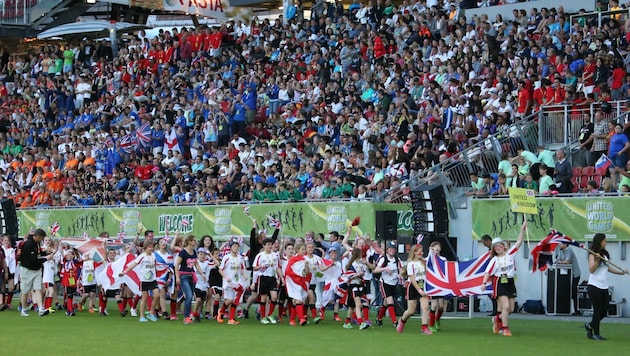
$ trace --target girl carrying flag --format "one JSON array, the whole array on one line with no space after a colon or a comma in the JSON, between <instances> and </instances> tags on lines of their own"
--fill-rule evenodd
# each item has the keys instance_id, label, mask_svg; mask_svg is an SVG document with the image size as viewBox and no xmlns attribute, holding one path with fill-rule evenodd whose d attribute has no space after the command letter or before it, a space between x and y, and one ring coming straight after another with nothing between
<instances>
[{"instance_id":1,"label":"girl carrying flag","mask_svg":"<svg viewBox=\"0 0 630 356\"><path fill-rule=\"evenodd\" d=\"M439 331L441 328L441 317L447 307L448 303L444 297L436 297L431 299L431 305L429 319L429 329L433 332ZM441 245L439 241L434 241L430 244L429 248L431 252L436 255L436 257L442 260L447 260L442 256L440 255L441 249Z\"/></svg>"},{"instance_id":2,"label":"girl carrying flag","mask_svg":"<svg viewBox=\"0 0 630 356\"><path fill-rule=\"evenodd\" d=\"M302 244L298 244L295 248L297 254L288 260L285 270L285 280L287 289L287 293L290 299L291 298L301 325L306 325L306 319L304 305L308 297L309 283L311 279L311 274L308 263L305 258L306 250L306 246Z\"/></svg>"},{"instance_id":3,"label":"girl carrying flag","mask_svg":"<svg viewBox=\"0 0 630 356\"><path fill-rule=\"evenodd\" d=\"M424 289L424 285L426 273L426 263L423 257L423 249L421 244L415 244L410 251L406 267L406 275L408 280L406 284L406 289L407 309L399 320L396 329L398 333L402 333L408 319L414 314L417 309L418 300L420 301L422 316L422 321L421 334L428 335L432 334L427 325L429 316L429 299Z\"/></svg>"},{"instance_id":4,"label":"girl carrying flag","mask_svg":"<svg viewBox=\"0 0 630 356\"><path fill-rule=\"evenodd\" d=\"M491 277L493 278L493 296L497 298L498 310L502 310L493 318L493 332L496 334L501 334L505 336L512 336L508 323L509 314L513 312L516 295L516 289L514 280L516 269L514 257L523 241L524 233L527 228L527 220L524 219L517 241L512 248L508 250L506 241L497 237L492 240L492 258L487 267L482 284L482 290L485 289L487 284Z\"/></svg>"},{"instance_id":5,"label":"girl carrying flag","mask_svg":"<svg viewBox=\"0 0 630 356\"><path fill-rule=\"evenodd\" d=\"M175 293L175 279L173 274L174 261L174 257L172 253L168 251L167 246L168 242L168 238L164 237L158 241L158 249L155 253L156 263L156 274L159 293L159 303L163 318L169 320L169 314L166 309L166 299L167 293L170 297L170 305L171 317L173 317L177 320L176 312L177 306L177 296Z\"/></svg>"},{"instance_id":6,"label":"girl carrying flag","mask_svg":"<svg viewBox=\"0 0 630 356\"><path fill-rule=\"evenodd\" d=\"M140 302L139 313L139 322L144 322L151 321L156 322L158 319L154 313L159 302L159 298L157 298L159 291L156 276L156 260L154 254L155 243L152 241L145 241L143 247L144 253L136 257L136 259L127 266L119 275L119 278L131 272L136 273L139 280L142 294ZM150 311L145 317L145 312L150 290L156 298L152 298L152 304L150 307ZM136 266L140 266L137 271L133 271Z\"/></svg>"}]
</instances>

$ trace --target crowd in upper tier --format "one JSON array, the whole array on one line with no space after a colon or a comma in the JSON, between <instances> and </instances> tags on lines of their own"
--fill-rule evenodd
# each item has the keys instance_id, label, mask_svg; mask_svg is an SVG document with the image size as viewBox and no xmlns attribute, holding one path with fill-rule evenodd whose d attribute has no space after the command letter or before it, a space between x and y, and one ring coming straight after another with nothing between
<instances>
[{"instance_id":1,"label":"crowd in upper tier","mask_svg":"<svg viewBox=\"0 0 630 356\"><path fill-rule=\"evenodd\" d=\"M395 6L389 0L340 6L315 6L308 19L299 3L285 20L228 21L216 27L174 28L151 39L142 31L131 39L112 44L105 40L58 44L47 43L16 55L3 48L0 58L0 174L0 195L13 198L20 207L59 206L213 203L229 201L298 201L306 199L382 199L411 174L417 174L485 137L492 135L547 105L628 99L630 91L628 46L630 24L620 13L605 17L600 27L592 17L575 17L572 24L563 8L520 10L494 18L461 16L457 2L407 1ZM610 0L611 10L620 5Z\"/></svg>"}]
</instances>

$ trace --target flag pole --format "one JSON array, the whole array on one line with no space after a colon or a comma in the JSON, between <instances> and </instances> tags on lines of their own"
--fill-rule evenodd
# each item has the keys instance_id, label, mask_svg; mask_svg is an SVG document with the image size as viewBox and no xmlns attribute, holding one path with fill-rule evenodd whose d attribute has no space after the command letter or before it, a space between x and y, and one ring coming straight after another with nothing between
<instances>
[{"instance_id":1,"label":"flag pole","mask_svg":"<svg viewBox=\"0 0 630 356\"><path fill-rule=\"evenodd\" d=\"M527 243L528 250L530 250L530 246L529 231L528 227L526 224L525 228ZM526 215L527 214L523 213L523 218L525 222L527 220Z\"/></svg>"},{"instance_id":2,"label":"flag pole","mask_svg":"<svg viewBox=\"0 0 630 356\"><path fill-rule=\"evenodd\" d=\"M610 265L622 272L624 272L624 274L630 274L630 272L626 269L622 268L614 263L608 260L605 260L602 255L586 247L582 246L579 247L587 251L597 257L603 260L604 260L605 263Z\"/></svg>"}]
</instances>

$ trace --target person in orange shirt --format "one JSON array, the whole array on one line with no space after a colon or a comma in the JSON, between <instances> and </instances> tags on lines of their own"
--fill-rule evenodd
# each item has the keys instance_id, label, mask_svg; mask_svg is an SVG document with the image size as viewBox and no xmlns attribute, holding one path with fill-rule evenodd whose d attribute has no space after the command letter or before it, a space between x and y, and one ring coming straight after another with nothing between
<instances>
[{"instance_id":1,"label":"person in orange shirt","mask_svg":"<svg viewBox=\"0 0 630 356\"><path fill-rule=\"evenodd\" d=\"M75 153L69 152L67 155L68 157L66 162L64 166L64 171L68 171L75 170L77 169L79 162L76 158L74 154Z\"/></svg>"}]
</instances>

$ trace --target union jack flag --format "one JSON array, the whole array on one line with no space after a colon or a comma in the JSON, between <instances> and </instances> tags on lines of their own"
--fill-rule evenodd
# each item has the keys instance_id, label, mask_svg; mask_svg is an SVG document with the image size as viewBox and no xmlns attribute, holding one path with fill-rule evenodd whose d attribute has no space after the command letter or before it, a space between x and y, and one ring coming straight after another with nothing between
<instances>
[{"instance_id":1,"label":"union jack flag","mask_svg":"<svg viewBox=\"0 0 630 356\"><path fill-rule=\"evenodd\" d=\"M183 219L181 223L182 226L187 227L189 226L189 222L188 219Z\"/></svg>"},{"instance_id":2,"label":"union jack flag","mask_svg":"<svg viewBox=\"0 0 630 356\"><path fill-rule=\"evenodd\" d=\"M106 147L110 148L114 147L114 141L112 137L113 136L107 136L106 140L105 138L105 143Z\"/></svg>"},{"instance_id":3,"label":"union jack flag","mask_svg":"<svg viewBox=\"0 0 630 356\"><path fill-rule=\"evenodd\" d=\"M270 227L276 229L280 229L281 227L281 221L270 216L268 216L268 222Z\"/></svg>"},{"instance_id":4,"label":"union jack flag","mask_svg":"<svg viewBox=\"0 0 630 356\"><path fill-rule=\"evenodd\" d=\"M249 206L244 206L243 209L244 209L244 213L248 216L250 216L250 210Z\"/></svg>"},{"instance_id":5,"label":"union jack flag","mask_svg":"<svg viewBox=\"0 0 630 356\"><path fill-rule=\"evenodd\" d=\"M63 243L65 243L78 250L81 255L89 255L96 262L106 261L106 249L120 249L124 247L124 243L114 243L108 242L106 248L101 239L93 239L88 237L86 232L83 237L71 238L65 238L60 241Z\"/></svg>"},{"instance_id":6,"label":"union jack flag","mask_svg":"<svg viewBox=\"0 0 630 356\"><path fill-rule=\"evenodd\" d=\"M118 233L118 242L123 242L126 235L124 235L126 234L122 231Z\"/></svg>"},{"instance_id":7,"label":"union jack flag","mask_svg":"<svg viewBox=\"0 0 630 356\"><path fill-rule=\"evenodd\" d=\"M425 290L428 295L435 296L465 296L487 294L491 293L491 286L487 286L483 291L481 287L486 269L491 259L491 255L489 251L475 259L467 261L448 261L435 254L430 251L427 257L427 270L425 284Z\"/></svg>"},{"instance_id":8,"label":"union jack flag","mask_svg":"<svg viewBox=\"0 0 630 356\"><path fill-rule=\"evenodd\" d=\"M553 253L559 243L566 243L578 247L582 247L584 246L554 229L551 229L550 233L533 248L530 253L531 255L530 264L532 268L532 272L536 272L536 270L545 271L549 265L553 264Z\"/></svg>"},{"instance_id":9,"label":"union jack flag","mask_svg":"<svg viewBox=\"0 0 630 356\"><path fill-rule=\"evenodd\" d=\"M51 228L51 234L52 236L56 235L59 231L60 230L60 226L58 222L54 222Z\"/></svg>"},{"instance_id":10,"label":"union jack flag","mask_svg":"<svg viewBox=\"0 0 630 356\"><path fill-rule=\"evenodd\" d=\"M137 149L142 152L148 152L149 146L150 148L152 138L151 133L151 126L146 122L140 126L136 131Z\"/></svg>"},{"instance_id":11,"label":"union jack flag","mask_svg":"<svg viewBox=\"0 0 630 356\"><path fill-rule=\"evenodd\" d=\"M120 231L124 231L125 225L124 221L121 221L119 225L119 227Z\"/></svg>"},{"instance_id":12,"label":"union jack flag","mask_svg":"<svg viewBox=\"0 0 630 356\"><path fill-rule=\"evenodd\" d=\"M130 135L125 135L119 140L120 148L126 153L130 153L134 151L136 149L137 145L135 138Z\"/></svg>"}]
</instances>

